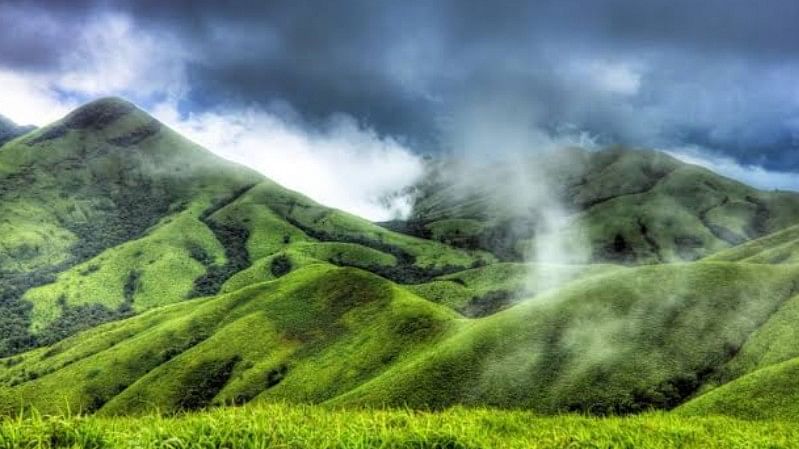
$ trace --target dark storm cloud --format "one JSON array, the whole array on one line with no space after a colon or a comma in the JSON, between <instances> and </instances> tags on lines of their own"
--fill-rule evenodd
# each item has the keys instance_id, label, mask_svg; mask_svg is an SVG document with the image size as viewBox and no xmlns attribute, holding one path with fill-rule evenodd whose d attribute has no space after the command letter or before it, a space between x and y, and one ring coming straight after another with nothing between
<instances>
[{"instance_id":1,"label":"dark storm cloud","mask_svg":"<svg viewBox=\"0 0 799 449\"><path fill-rule=\"evenodd\" d=\"M184 104L196 109L212 108L222 104L266 104L277 99L287 101L313 121L337 112L346 112L386 133L402 137L426 150L448 145L445 129L464 112L490 105L490 111L527 116L531 125L551 131L567 126L586 131L601 141L667 147L698 145L724 152L738 160L774 168L799 169L799 26L799 1L647 1L621 0L521 2L507 1L263 1L241 2L197 1L129 1L125 2L51 1L22 2L28 21L4 12L0 20L0 64L45 70L57 68L57 61L73 47L74 26L108 11L130 15L141 32L169 32L186 48L190 92Z\"/></svg>"}]
</instances>

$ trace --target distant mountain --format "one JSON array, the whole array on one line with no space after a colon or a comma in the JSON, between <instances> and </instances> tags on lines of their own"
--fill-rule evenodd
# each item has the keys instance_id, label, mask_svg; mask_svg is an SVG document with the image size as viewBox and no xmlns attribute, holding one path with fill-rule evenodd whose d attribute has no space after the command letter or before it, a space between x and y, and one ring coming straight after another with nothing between
<instances>
[{"instance_id":1,"label":"distant mountain","mask_svg":"<svg viewBox=\"0 0 799 449\"><path fill-rule=\"evenodd\" d=\"M506 260L523 260L526 249L533 246L542 216L536 205L535 195L552 195L556 201L544 202L544 208L556 204L563 208L564 220L557 233L563 239L585 241L589 261L633 264L695 260L713 253L784 228L799 221L799 192L760 191L702 168L681 162L665 154L653 151L616 148L591 152L578 149L567 149L508 164L482 164L462 166L458 161L431 162L426 177L419 182L411 216L408 221L388 223L389 228L463 247L489 250Z\"/></svg>"},{"instance_id":2,"label":"distant mountain","mask_svg":"<svg viewBox=\"0 0 799 449\"><path fill-rule=\"evenodd\" d=\"M436 409L459 404L533 409L540 412L633 413L651 409L724 413L728 402L757 403L752 391L791 401L790 389L799 389L793 372L798 355L794 325L799 318L799 247L796 194L762 192L654 152L619 150L595 153L572 150L533 168L518 163L514 168L532 174L540 196L521 190L504 167L463 175L440 162L419 186L413 221L401 224L412 237L319 204L252 171L219 158L182 137L125 100L111 98L87 104L58 122L21 136L0 149L0 393L0 414L12 415L29 406L45 414L68 410L113 415L157 410L167 412L267 401ZM556 195L567 217L558 232L587 231L586 244L594 260L624 263L551 264L518 262L541 218L526 206L554 204L546 195ZM790 414L792 405L774 401L771 414ZM689 263L659 263L707 256Z\"/></svg>"},{"instance_id":3,"label":"distant mountain","mask_svg":"<svg viewBox=\"0 0 799 449\"><path fill-rule=\"evenodd\" d=\"M19 126L3 116L0 116L0 146L11 140L35 129L33 126Z\"/></svg>"}]
</instances>

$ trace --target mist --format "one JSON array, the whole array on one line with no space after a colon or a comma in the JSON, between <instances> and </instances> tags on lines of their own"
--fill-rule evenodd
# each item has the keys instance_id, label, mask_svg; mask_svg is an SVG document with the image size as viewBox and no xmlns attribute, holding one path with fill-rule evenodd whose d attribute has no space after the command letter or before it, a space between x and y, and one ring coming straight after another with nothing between
<instances>
[{"instance_id":1,"label":"mist","mask_svg":"<svg viewBox=\"0 0 799 449\"><path fill-rule=\"evenodd\" d=\"M510 218L520 226L511 226L507 239L519 243L515 249L530 266L525 283L525 292L537 292L557 288L572 277L567 270L546 270L543 266L584 264L590 260L588 247L578 223L573 220L575 212L562 202L563 182L552 170L553 163L564 149L577 147L597 152L599 146L589 134L573 127L567 127L553 131L542 128L539 124L545 112L536 103L532 103L499 86L499 88L475 92L442 124L442 133L447 150L446 157L456 161L444 175L455 187L453 194L465 200L478 192L487 192L486 213Z\"/></svg>"},{"instance_id":2,"label":"mist","mask_svg":"<svg viewBox=\"0 0 799 449\"><path fill-rule=\"evenodd\" d=\"M384 221L406 218L410 212L411 197L397 193L416 182L423 172L422 158L393 138L378 135L374 130L360 124L352 117L342 114L331 117L320 126L314 127L304 122L298 113L286 105L275 105L270 111L254 108L243 111L221 111L217 113L194 114L181 117L173 105L163 104L153 111L157 117L182 134L225 158L252 168L284 186L302 193L324 205L344 210L374 221Z\"/></svg>"}]
</instances>

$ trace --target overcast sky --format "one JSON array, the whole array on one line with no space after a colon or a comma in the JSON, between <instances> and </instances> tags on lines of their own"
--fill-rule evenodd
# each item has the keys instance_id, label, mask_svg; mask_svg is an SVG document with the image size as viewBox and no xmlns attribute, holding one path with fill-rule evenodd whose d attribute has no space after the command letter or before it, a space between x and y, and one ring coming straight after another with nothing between
<instances>
[{"instance_id":1,"label":"overcast sky","mask_svg":"<svg viewBox=\"0 0 799 449\"><path fill-rule=\"evenodd\" d=\"M125 96L213 150L253 166L282 182L315 198L379 220L393 213L377 202L382 193L419 175L418 154L460 149L463 130L481 124L498 133L511 132L506 124L535 130L535 135L601 145L615 143L663 149L765 188L798 188L799 150L799 2L792 0L739 0L431 1L115 1L0 1L0 113L20 123L45 124L87 100L104 95ZM482 152L502 154L505 140L481 139ZM291 154L300 154L315 180L291 169Z\"/></svg>"}]
</instances>

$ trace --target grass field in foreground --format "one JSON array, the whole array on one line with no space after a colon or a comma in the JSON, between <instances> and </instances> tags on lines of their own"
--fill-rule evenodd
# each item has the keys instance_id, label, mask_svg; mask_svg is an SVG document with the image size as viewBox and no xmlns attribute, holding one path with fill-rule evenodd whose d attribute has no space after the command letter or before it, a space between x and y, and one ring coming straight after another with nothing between
<instances>
[{"instance_id":1,"label":"grass field in foreground","mask_svg":"<svg viewBox=\"0 0 799 449\"><path fill-rule=\"evenodd\" d=\"M272 404L258 407L230 408L172 417L106 418L93 417L55 418L35 416L29 418L0 421L0 448L221 448L418 448L422 449L497 448L799 448L799 427L792 423L773 421L749 422L723 418L683 418L661 413L622 418L592 418L573 415L554 417L540 417L528 412L456 408L441 413L428 413L399 410L331 410L313 406Z\"/></svg>"}]
</instances>

